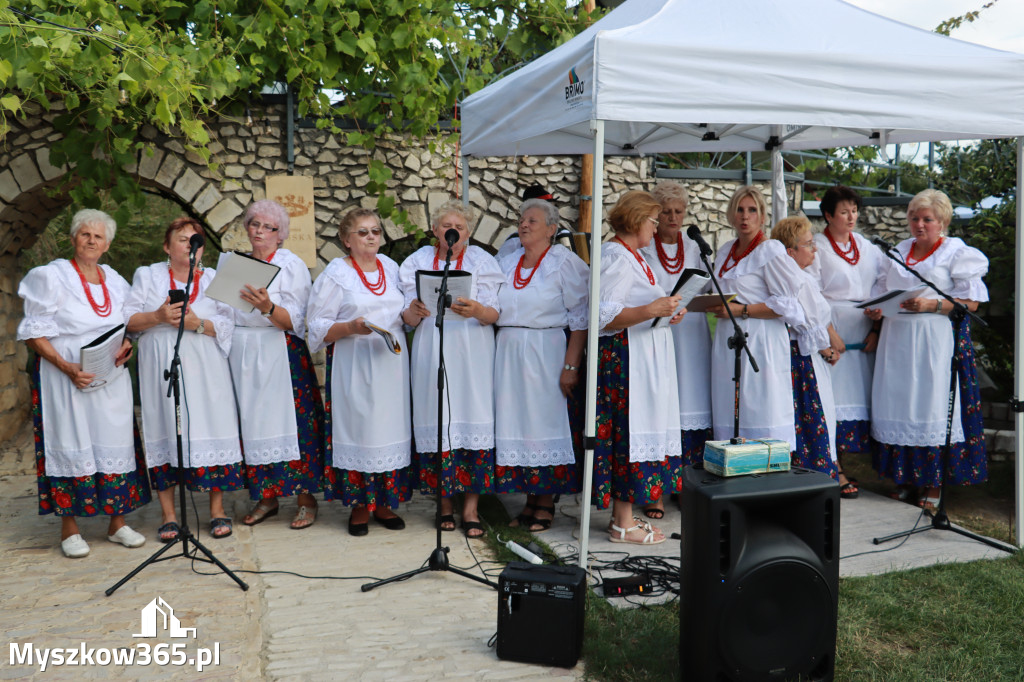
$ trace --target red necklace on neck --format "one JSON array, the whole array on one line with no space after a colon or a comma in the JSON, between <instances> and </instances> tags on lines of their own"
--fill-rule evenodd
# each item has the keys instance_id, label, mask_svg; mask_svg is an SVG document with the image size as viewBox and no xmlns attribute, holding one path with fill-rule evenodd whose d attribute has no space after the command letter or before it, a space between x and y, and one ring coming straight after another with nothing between
<instances>
[{"instance_id":1,"label":"red necklace on neck","mask_svg":"<svg viewBox=\"0 0 1024 682\"><path fill-rule=\"evenodd\" d=\"M617 236L612 238L626 248L637 260L652 286L656 284L654 273L644 260L640 254L628 245Z\"/></svg>"},{"instance_id":2,"label":"red necklace on neck","mask_svg":"<svg viewBox=\"0 0 1024 682\"><path fill-rule=\"evenodd\" d=\"M277 249L276 249L265 259L260 259L267 263L271 263L275 255L276 255Z\"/></svg>"},{"instance_id":3,"label":"red necklace on neck","mask_svg":"<svg viewBox=\"0 0 1024 682\"><path fill-rule=\"evenodd\" d=\"M351 257L351 263L365 287L372 293L377 296L383 295L386 291L387 285L385 273L380 260L376 257L376 262L377 270L379 274L379 278L377 283L373 285L370 284L362 269L359 265L354 257Z\"/></svg>"},{"instance_id":4,"label":"red necklace on neck","mask_svg":"<svg viewBox=\"0 0 1024 682\"><path fill-rule=\"evenodd\" d=\"M736 267L742 259L749 255L754 249L764 238L764 232L759 232L744 251L737 258L736 251L739 244L739 238L734 242L719 272L720 277L730 270Z\"/></svg>"},{"instance_id":5,"label":"red necklace on neck","mask_svg":"<svg viewBox=\"0 0 1024 682\"><path fill-rule=\"evenodd\" d=\"M529 284L533 277L539 269L540 265L550 248L550 245L541 255L528 277L523 279L521 275L521 271L525 257L525 252L520 258L515 270L513 284L515 289L523 289Z\"/></svg>"},{"instance_id":6,"label":"red necklace on neck","mask_svg":"<svg viewBox=\"0 0 1024 682\"><path fill-rule=\"evenodd\" d=\"M192 291L189 296L189 303L190 305L194 303L198 295L198 282L194 277ZM168 264L168 268L170 283L170 288L174 289L178 288L176 284L170 264Z\"/></svg>"},{"instance_id":7,"label":"red necklace on neck","mask_svg":"<svg viewBox=\"0 0 1024 682\"><path fill-rule=\"evenodd\" d=\"M834 252L846 262L852 266L857 264L859 260L860 254L856 241L852 233L849 236L850 246L844 251L836 241L831 234L830 229L826 226L824 232Z\"/></svg>"},{"instance_id":8,"label":"red necklace on neck","mask_svg":"<svg viewBox=\"0 0 1024 682\"><path fill-rule=\"evenodd\" d=\"M97 270L104 299L104 303L98 306L92 295L90 286L73 257L70 262L79 276L86 297L90 305L96 314L101 317L105 317L109 316L112 310L112 301L107 287L105 281L105 277L101 268L97 265Z\"/></svg>"},{"instance_id":9,"label":"red necklace on neck","mask_svg":"<svg viewBox=\"0 0 1024 682\"><path fill-rule=\"evenodd\" d=\"M684 261L684 250L681 231L677 235L677 252L675 257L669 258L664 249L661 239L656 236L655 239L657 255L661 264L668 274L677 274L683 269Z\"/></svg>"},{"instance_id":10,"label":"red necklace on neck","mask_svg":"<svg viewBox=\"0 0 1024 682\"><path fill-rule=\"evenodd\" d=\"M462 252L459 254L456 265L456 270L462 270L463 260L466 252L466 248L463 248ZM433 260L433 270L439 270L439 247L435 247L435 252Z\"/></svg>"},{"instance_id":11,"label":"red necklace on neck","mask_svg":"<svg viewBox=\"0 0 1024 682\"><path fill-rule=\"evenodd\" d=\"M919 259L915 259L912 254L917 243L916 238L913 242L906 258L906 264L912 266L924 261L934 253L942 243L945 237L940 237L933 247L922 257Z\"/></svg>"}]
</instances>

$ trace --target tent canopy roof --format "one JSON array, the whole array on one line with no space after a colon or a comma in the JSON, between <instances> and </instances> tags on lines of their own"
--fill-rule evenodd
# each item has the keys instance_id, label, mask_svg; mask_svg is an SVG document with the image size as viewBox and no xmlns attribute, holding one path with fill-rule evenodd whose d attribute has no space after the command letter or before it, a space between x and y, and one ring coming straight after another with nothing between
<instances>
[{"instance_id":1,"label":"tent canopy roof","mask_svg":"<svg viewBox=\"0 0 1024 682\"><path fill-rule=\"evenodd\" d=\"M777 142L784 150L1024 135L1024 56L974 45L895 22L837 0L630 0L565 44L469 97L463 104L462 143L466 155L579 154L594 152L590 120L605 120L605 154L649 154L660 152L763 150Z\"/></svg>"}]
</instances>

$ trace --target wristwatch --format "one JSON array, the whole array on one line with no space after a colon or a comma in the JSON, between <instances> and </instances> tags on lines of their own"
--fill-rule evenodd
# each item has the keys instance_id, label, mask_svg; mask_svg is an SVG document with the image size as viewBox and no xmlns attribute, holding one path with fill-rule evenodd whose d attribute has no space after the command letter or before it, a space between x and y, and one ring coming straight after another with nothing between
<instances>
[{"instance_id":1,"label":"wristwatch","mask_svg":"<svg viewBox=\"0 0 1024 682\"><path fill-rule=\"evenodd\" d=\"M273 314L276 309L276 304L272 303L272 307L269 311L265 313L261 313L261 315L265 318L270 318Z\"/></svg>"},{"instance_id":2,"label":"wristwatch","mask_svg":"<svg viewBox=\"0 0 1024 682\"><path fill-rule=\"evenodd\" d=\"M747 304L744 304L742 309L741 318L746 321L749 317Z\"/></svg>"},{"instance_id":3,"label":"wristwatch","mask_svg":"<svg viewBox=\"0 0 1024 682\"><path fill-rule=\"evenodd\" d=\"M570 371L578 371L578 367L570 365L571 364L566 363L563 368L563 370Z\"/></svg>"},{"instance_id":4,"label":"wristwatch","mask_svg":"<svg viewBox=\"0 0 1024 682\"><path fill-rule=\"evenodd\" d=\"M200 319L199 324L195 330L196 333L200 335L204 334L205 330L205 319Z\"/></svg>"}]
</instances>

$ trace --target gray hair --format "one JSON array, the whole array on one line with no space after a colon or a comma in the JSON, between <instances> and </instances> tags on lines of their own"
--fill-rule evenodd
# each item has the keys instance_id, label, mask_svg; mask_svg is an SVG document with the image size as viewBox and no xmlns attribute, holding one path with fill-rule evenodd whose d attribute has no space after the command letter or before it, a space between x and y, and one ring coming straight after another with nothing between
<instances>
[{"instance_id":1,"label":"gray hair","mask_svg":"<svg viewBox=\"0 0 1024 682\"><path fill-rule=\"evenodd\" d=\"M243 219L243 226L247 226L252 219L257 215L261 215L270 219L278 229L277 235L280 243L287 239L289 235L289 228L290 218L288 212L282 205L275 201L270 199L261 199L250 204L245 213Z\"/></svg>"},{"instance_id":2,"label":"gray hair","mask_svg":"<svg viewBox=\"0 0 1024 682\"><path fill-rule=\"evenodd\" d=\"M443 218L450 214L456 214L463 217L470 231L472 231L476 215L474 210L471 206L467 205L456 199L451 199L441 204L431 215L431 228L438 226Z\"/></svg>"},{"instance_id":3,"label":"gray hair","mask_svg":"<svg viewBox=\"0 0 1024 682\"><path fill-rule=\"evenodd\" d=\"M116 232L116 221L106 213L100 210L92 209L82 209L75 213L72 219L69 232L72 239L75 238L80 229L87 224L99 224L104 226L106 238L108 244L113 242Z\"/></svg>"},{"instance_id":4,"label":"gray hair","mask_svg":"<svg viewBox=\"0 0 1024 682\"><path fill-rule=\"evenodd\" d=\"M668 201L673 200L679 201L683 204L684 212L688 209L689 200L687 188L678 182L670 181L661 181L653 189L651 193L655 200L659 203L663 205Z\"/></svg>"},{"instance_id":5,"label":"gray hair","mask_svg":"<svg viewBox=\"0 0 1024 682\"><path fill-rule=\"evenodd\" d=\"M558 212L555 206L549 202L545 200L537 198L534 198L524 201L520 208L520 217L529 210L534 208L538 208L542 210L544 214L545 225L550 226L554 225L557 226L559 218Z\"/></svg>"}]
</instances>

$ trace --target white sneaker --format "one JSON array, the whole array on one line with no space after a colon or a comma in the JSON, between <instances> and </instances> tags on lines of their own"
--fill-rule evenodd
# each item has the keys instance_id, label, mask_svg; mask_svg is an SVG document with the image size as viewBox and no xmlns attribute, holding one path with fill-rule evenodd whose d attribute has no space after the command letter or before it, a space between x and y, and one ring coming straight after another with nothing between
<instances>
[{"instance_id":1,"label":"white sneaker","mask_svg":"<svg viewBox=\"0 0 1024 682\"><path fill-rule=\"evenodd\" d=\"M120 528L112 535L107 536L109 541L121 544L130 548L135 548L141 546L145 543L145 536L131 529L127 524Z\"/></svg>"},{"instance_id":2,"label":"white sneaker","mask_svg":"<svg viewBox=\"0 0 1024 682\"><path fill-rule=\"evenodd\" d=\"M89 546L80 534L75 534L61 541L61 548L65 556L71 558L78 558L87 556L90 551Z\"/></svg>"}]
</instances>

